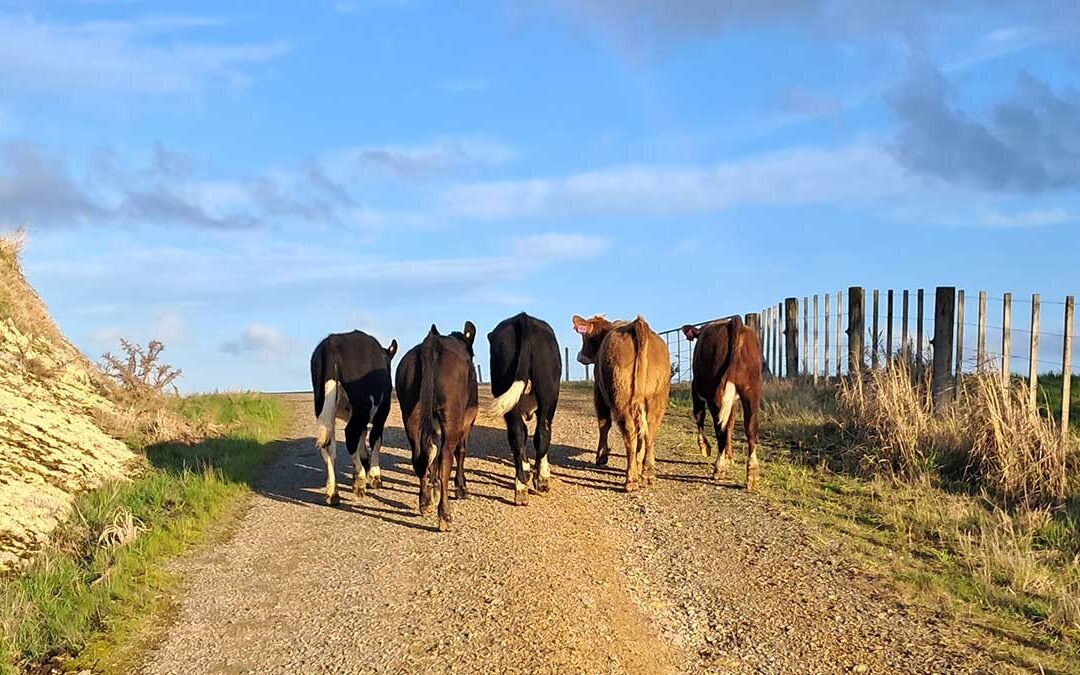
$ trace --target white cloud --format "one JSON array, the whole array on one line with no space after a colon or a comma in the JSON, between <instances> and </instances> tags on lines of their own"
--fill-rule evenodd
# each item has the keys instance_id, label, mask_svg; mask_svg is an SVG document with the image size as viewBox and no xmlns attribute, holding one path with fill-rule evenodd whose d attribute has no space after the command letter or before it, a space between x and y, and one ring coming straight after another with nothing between
<instances>
[{"instance_id":1,"label":"white cloud","mask_svg":"<svg viewBox=\"0 0 1080 675\"><path fill-rule=\"evenodd\" d=\"M283 335L280 330L272 326L258 323L252 323L247 326L237 338L222 343L220 351L237 356L250 356L263 361L274 361L282 359L290 350L290 340Z\"/></svg>"},{"instance_id":2,"label":"white cloud","mask_svg":"<svg viewBox=\"0 0 1080 675\"><path fill-rule=\"evenodd\" d=\"M327 165L335 174L354 175L357 171L379 173L405 179L417 179L450 172L492 167L504 164L514 158L514 150L505 144L493 139L473 136L438 137L429 143L413 145L386 145L350 148L335 153L327 160Z\"/></svg>"},{"instance_id":3,"label":"white cloud","mask_svg":"<svg viewBox=\"0 0 1080 675\"><path fill-rule=\"evenodd\" d=\"M665 216L715 212L741 205L790 205L867 200L899 194L917 185L889 153L873 145L854 145L836 149L800 148L702 167L686 167L635 165L614 167L560 177L464 184L448 189L442 196L444 208L461 216L482 220L508 220L517 218L583 215L642 215Z\"/></svg>"},{"instance_id":4,"label":"white cloud","mask_svg":"<svg viewBox=\"0 0 1080 675\"><path fill-rule=\"evenodd\" d=\"M611 242L607 238L589 235L553 233L547 233L523 236L516 238L512 241L512 248L520 255L545 261L570 260L594 257L603 253L609 248Z\"/></svg>"},{"instance_id":5,"label":"white cloud","mask_svg":"<svg viewBox=\"0 0 1080 675\"><path fill-rule=\"evenodd\" d=\"M901 223L925 224L953 227L968 227L998 229L1046 227L1080 222L1080 215L1065 208L1052 207L1009 210L966 201L962 204L952 203L941 203L915 206L909 205L894 209L891 214L891 220Z\"/></svg>"},{"instance_id":6,"label":"white cloud","mask_svg":"<svg viewBox=\"0 0 1080 675\"><path fill-rule=\"evenodd\" d=\"M69 90L73 89L167 94L196 91L210 84L242 85L248 82L250 67L275 59L288 52L288 45L281 41L219 44L189 40L185 34L221 24L217 18L174 16L146 17L122 21L89 21L74 23L45 22L28 16L0 16L0 77L25 87ZM162 37L169 38L162 44L154 44Z\"/></svg>"}]
</instances>

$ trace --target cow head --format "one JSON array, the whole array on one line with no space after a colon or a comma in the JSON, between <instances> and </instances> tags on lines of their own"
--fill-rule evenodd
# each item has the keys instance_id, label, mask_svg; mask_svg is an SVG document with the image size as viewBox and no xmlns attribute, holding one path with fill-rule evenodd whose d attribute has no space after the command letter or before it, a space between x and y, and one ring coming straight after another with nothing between
<instances>
[{"instance_id":1,"label":"cow head","mask_svg":"<svg viewBox=\"0 0 1080 675\"><path fill-rule=\"evenodd\" d=\"M396 339L392 339L390 345L384 350L387 355L388 360L392 360L397 353L398 345Z\"/></svg>"},{"instance_id":2,"label":"cow head","mask_svg":"<svg viewBox=\"0 0 1080 675\"><path fill-rule=\"evenodd\" d=\"M692 341L699 337L701 332L701 328L691 325L687 324L687 325L682 326L681 330L687 340L688 341Z\"/></svg>"},{"instance_id":3,"label":"cow head","mask_svg":"<svg viewBox=\"0 0 1080 675\"><path fill-rule=\"evenodd\" d=\"M595 363L601 343L611 329L613 324L609 321L598 315L585 319L575 314L572 319L574 330L582 337L582 346L577 357L578 362L584 365L589 365Z\"/></svg>"}]
</instances>

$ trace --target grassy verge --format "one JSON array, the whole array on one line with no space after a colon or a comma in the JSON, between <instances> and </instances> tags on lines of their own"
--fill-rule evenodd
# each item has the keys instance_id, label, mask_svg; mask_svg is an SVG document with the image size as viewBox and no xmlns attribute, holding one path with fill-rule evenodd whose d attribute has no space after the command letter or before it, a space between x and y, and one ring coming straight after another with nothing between
<instances>
[{"instance_id":1,"label":"grassy verge","mask_svg":"<svg viewBox=\"0 0 1080 675\"><path fill-rule=\"evenodd\" d=\"M1051 507L1009 506L979 481L950 479L948 471L900 478L896 473L867 471L867 464L854 461L838 422L841 417L834 390L787 382L768 383L762 406L762 493L798 514L824 537L837 540L867 567L892 580L911 603L924 604L968 623L986 635L1001 663L1036 672L1080 673L1080 481L1072 479L1065 498ZM664 421L674 445L696 455L688 394L677 388L672 391L673 412ZM740 449L745 447L738 433L736 458L741 464Z\"/></svg>"},{"instance_id":2,"label":"grassy verge","mask_svg":"<svg viewBox=\"0 0 1080 675\"><path fill-rule=\"evenodd\" d=\"M285 425L285 412L275 400L254 394L217 394L185 398L177 404L182 415L211 425L216 434L200 442L188 444L159 444L144 448L146 466L129 480L112 482L76 498L72 517L58 529L51 543L21 575L5 580L0 588L0 672L7 674L34 668L49 662L67 667L92 666L119 671L125 650L120 648L168 603L164 598L173 581L164 564L219 530L230 514L239 514L253 482L274 451L274 441Z\"/></svg>"}]
</instances>

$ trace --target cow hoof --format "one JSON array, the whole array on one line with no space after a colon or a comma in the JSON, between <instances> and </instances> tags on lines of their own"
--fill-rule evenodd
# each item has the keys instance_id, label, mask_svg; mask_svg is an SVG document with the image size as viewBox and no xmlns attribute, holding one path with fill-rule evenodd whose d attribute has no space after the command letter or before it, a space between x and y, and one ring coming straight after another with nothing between
<instances>
[{"instance_id":1,"label":"cow hoof","mask_svg":"<svg viewBox=\"0 0 1080 675\"><path fill-rule=\"evenodd\" d=\"M469 494L466 488L455 488L455 498L459 500L464 500L469 498Z\"/></svg>"},{"instance_id":2,"label":"cow hoof","mask_svg":"<svg viewBox=\"0 0 1080 675\"><path fill-rule=\"evenodd\" d=\"M624 487L627 493L631 493L636 492L639 486L637 482L627 482Z\"/></svg>"},{"instance_id":3,"label":"cow hoof","mask_svg":"<svg viewBox=\"0 0 1080 675\"><path fill-rule=\"evenodd\" d=\"M355 483L353 491L355 497L362 498L366 496L366 491L364 485L361 483Z\"/></svg>"},{"instance_id":4,"label":"cow hoof","mask_svg":"<svg viewBox=\"0 0 1080 675\"><path fill-rule=\"evenodd\" d=\"M517 506L528 506L528 492L527 488L525 489L516 489L514 493L514 504Z\"/></svg>"},{"instance_id":5,"label":"cow hoof","mask_svg":"<svg viewBox=\"0 0 1080 675\"><path fill-rule=\"evenodd\" d=\"M758 485L758 480L757 476L753 476L747 478L746 490L749 492L756 492Z\"/></svg>"},{"instance_id":6,"label":"cow hoof","mask_svg":"<svg viewBox=\"0 0 1080 675\"><path fill-rule=\"evenodd\" d=\"M534 482L534 489L536 493L540 494L544 494L550 491L550 483L549 479L537 478Z\"/></svg>"},{"instance_id":7,"label":"cow hoof","mask_svg":"<svg viewBox=\"0 0 1080 675\"><path fill-rule=\"evenodd\" d=\"M368 487L372 489L378 489L383 487L382 481L380 476L375 476L370 479Z\"/></svg>"},{"instance_id":8,"label":"cow hoof","mask_svg":"<svg viewBox=\"0 0 1080 675\"><path fill-rule=\"evenodd\" d=\"M419 515L424 516L430 515L432 512L432 506L429 504L425 505L420 505L418 511L419 511Z\"/></svg>"},{"instance_id":9,"label":"cow hoof","mask_svg":"<svg viewBox=\"0 0 1080 675\"><path fill-rule=\"evenodd\" d=\"M325 497L325 501L326 505L331 506L337 506L340 502L340 497L336 492L332 494Z\"/></svg>"},{"instance_id":10,"label":"cow hoof","mask_svg":"<svg viewBox=\"0 0 1080 675\"><path fill-rule=\"evenodd\" d=\"M598 466L606 466L608 462L608 457L606 454L602 455L598 454L594 463Z\"/></svg>"},{"instance_id":11,"label":"cow hoof","mask_svg":"<svg viewBox=\"0 0 1080 675\"><path fill-rule=\"evenodd\" d=\"M449 518L439 518L438 523L438 528L439 532L448 532L452 530Z\"/></svg>"},{"instance_id":12,"label":"cow hoof","mask_svg":"<svg viewBox=\"0 0 1080 675\"><path fill-rule=\"evenodd\" d=\"M655 476L651 475L644 475L643 478L643 485L646 487L652 486L655 480Z\"/></svg>"}]
</instances>

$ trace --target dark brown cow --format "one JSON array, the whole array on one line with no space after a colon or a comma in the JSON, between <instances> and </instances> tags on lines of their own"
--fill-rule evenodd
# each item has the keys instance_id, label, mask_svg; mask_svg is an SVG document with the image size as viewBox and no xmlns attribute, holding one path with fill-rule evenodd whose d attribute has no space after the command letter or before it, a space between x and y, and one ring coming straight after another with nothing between
<instances>
[{"instance_id":1,"label":"dark brown cow","mask_svg":"<svg viewBox=\"0 0 1080 675\"><path fill-rule=\"evenodd\" d=\"M735 417L733 408L736 398L742 402L744 426L748 442L747 489L754 490L757 486L759 470L756 449L762 373L761 368L762 361L760 344L755 332L743 324L739 317L735 316L712 322L700 328L688 325L681 328L688 341L697 340L693 355L692 401L699 447L704 457L709 457L710 449L704 430L706 406L711 413L718 445L713 478L719 480L724 477L732 463L732 439Z\"/></svg>"},{"instance_id":2,"label":"dark brown cow","mask_svg":"<svg viewBox=\"0 0 1080 675\"><path fill-rule=\"evenodd\" d=\"M452 463L456 460L455 496L459 499L467 498L464 463L468 440L478 411L478 390L476 373L473 363L473 344L476 332L475 326L467 321L462 332L455 331L446 336L440 335L434 324L422 343L407 352L400 362L395 375L395 384L407 438L410 445L414 470L419 480L419 510L422 515L430 512L432 483L438 481L440 492L438 508L438 526L440 531L450 530L451 515L448 500L449 479Z\"/></svg>"},{"instance_id":3,"label":"dark brown cow","mask_svg":"<svg viewBox=\"0 0 1080 675\"><path fill-rule=\"evenodd\" d=\"M664 341L652 330L641 316L630 322L611 322L597 315L587 320L575 315L573 319L574 330L582 336L582 347L577 360L583 364L595 364L594 400L599 426L599 437L596 459L598 465L606 464L609 456L608 435L613 419L619 425L627 452L626 492L637 490L639 480L649 486L655 478L654 438L667 408L671 374L668 349Z\"/></svg>"}]
</instances>

